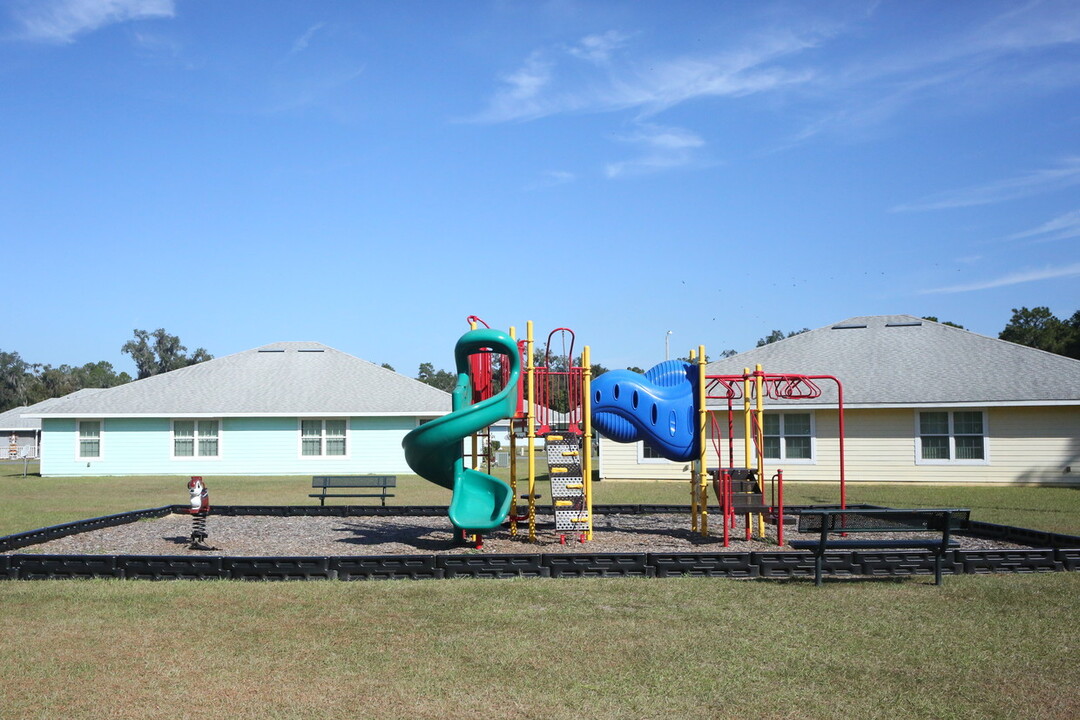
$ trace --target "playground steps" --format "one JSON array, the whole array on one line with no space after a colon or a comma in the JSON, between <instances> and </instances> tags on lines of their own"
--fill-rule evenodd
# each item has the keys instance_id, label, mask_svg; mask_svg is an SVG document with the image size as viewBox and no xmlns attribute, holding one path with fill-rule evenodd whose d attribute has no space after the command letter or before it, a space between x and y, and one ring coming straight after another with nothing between
<instances>
[{"instance_id":1,"label":"playground steps","mask_svg":"<svg viewBox=\"0 0 1080 720\"><path fill-rule=\"evenodd\" d=\"M582 457L584 452L582 435L568 432L548 433L545 438L549 479L551 483L551 494L556 531L583 532L588 530L590 517L586 501Z\"/></svg>"},{"instance_id":2,"label":"playground steps","mask_svg":"<svg viewBox=\"0 0 1080 720\"><path fill-rule=\"evenodd\" d=\"M732 507L735 514L768 514L769 508L763 501L760 485L755 476L751 475L744 479L731 479L731 493Z\"/></svg>"}]
</instances>

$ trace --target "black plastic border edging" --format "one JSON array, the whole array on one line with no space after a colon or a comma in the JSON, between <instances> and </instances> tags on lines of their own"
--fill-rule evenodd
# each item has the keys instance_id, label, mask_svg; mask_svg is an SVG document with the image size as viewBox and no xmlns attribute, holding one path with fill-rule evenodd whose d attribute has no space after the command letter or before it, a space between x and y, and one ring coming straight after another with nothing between
<instances>
[{"instance_id":1,"label":"black plastic border edging","mask_svg":"<svg viewBox=\"0 0 1080 720\"><path fill-rule=\"evenodd\" d=\"M63 579L86 578L286 580L332 579L347 580L399 579L571 577L661 577L684 576L743 578L783 578L814 577L812 553L780 550L742 553L615 553L286 557L158 556L132 555L0 555L0 579ZM972 521L967 531L975 536L1041 547L1015 549L955 550L945 554L945 574L1012 572L1023 573L1080 570L1080 537ZM830 552L825 554L824 573L831 576L861 575L895 577L933 574L933 557L929 551ZM436 516L447 512L442 506L217 506L212 513L221 515L328 516ZM116 514L0 537L0 553L76 533L187 511L187 506L175 505ZM686 511L682 506L642 505L594 506L595 514L649 514Z\"/></svg>"},{"instance_id":2,"label":"black plastic border edging","mask_svg":"<svg viewBox=\"0 0 1080 720\"><path fill-rule=\"evenodd\" d=\"M142 519L163 517L186 506L163 506L163 507L132 511L66 523L0 537L0 553L44 542L74 534L131 523Z\"/></svg>"}]
</instances>

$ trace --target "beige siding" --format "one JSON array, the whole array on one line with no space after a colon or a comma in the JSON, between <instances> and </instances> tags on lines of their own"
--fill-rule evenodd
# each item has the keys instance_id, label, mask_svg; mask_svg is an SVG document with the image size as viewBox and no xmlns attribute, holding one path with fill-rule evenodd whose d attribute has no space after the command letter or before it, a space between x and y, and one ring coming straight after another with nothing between
<instances>
[{"instance_id":1,"label":"beige siding","mask_svg":"<svg viewBox=\"0 0 1080 720\"><path fill-rule=\"evenodd\" d=\"M846 479L850 482L935 482L1080 484L1080 407L1055 407L1051 408L990 408L986 410L988 461L984 464L920 464L916 462L916 412L910 409L850 410L845 413L845 437ZM816 411L815 418L814 463L766 463L766 474L770 476L781 466L787 481L839 481L838 415L836 411ZM686 479L690 474L686 463L638 463L638 444L624 445L601 439L601 475L607 479ZM711 446L708 466L728 466L726 440L721 461ZM743 449L740 429L736 427L735 464L742 465Z\"/></svg>"},{"instance_id":2,"label":"beige siding","mask_svg":"<svg viewBox=\"0 0 1080 720\"><path fill-rule=\"evenodd\" d=\"M651 461L639 464L638 457L640 443L616 443L601 436L599 470L602 479L682 479L689 478L689 464L664 461Z\"/></svg>"}]
</instances>

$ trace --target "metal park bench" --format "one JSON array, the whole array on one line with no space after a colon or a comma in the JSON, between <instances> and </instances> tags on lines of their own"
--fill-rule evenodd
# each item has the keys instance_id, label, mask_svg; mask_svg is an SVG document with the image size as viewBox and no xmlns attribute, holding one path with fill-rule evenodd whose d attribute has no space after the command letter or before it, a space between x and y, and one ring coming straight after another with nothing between
<instances>
[{"instance_id":1,"label":"metal park bench","mask_svg":"<svg viewBox=\"0 0 1080 720\"><path fill-rule=\"evenodd\" d=\"M845 509L805 509L800 512L798 527L799 533L818 533L818 538L813 540L795 540L788 542L792 548L813 550L815 561L815 585L822 585L823 559L827 550L903 548L932 549L934 556L935 584L942 585L942 561L947 550L956 544L950 537L951 531L964 528L968 522L970 511L966 509L891 509L851 508ZM920 537L900 538L852 539L844 536L865 533L912 534L921 533Z\"/></svg>"},{"instance_id":2,"label":"metal park bench","mask_svg":"<svg viewBox=\"0 0 1080 720\"><path fill-rule=\"evenodd\" d=\"M368 497L381 499L381 504L385 506L385 498L395 496L387 493L387 489L396 487L396 476L374 475L366 476L312 476L312 487L322 489L319 493L309 494L309 497L320 498L320 505L325 505L325 498L364 498ZM378 489L378 492L358 493L350 493L330 492L330 490L355 488Z\"/></svg>"}]
</instances>

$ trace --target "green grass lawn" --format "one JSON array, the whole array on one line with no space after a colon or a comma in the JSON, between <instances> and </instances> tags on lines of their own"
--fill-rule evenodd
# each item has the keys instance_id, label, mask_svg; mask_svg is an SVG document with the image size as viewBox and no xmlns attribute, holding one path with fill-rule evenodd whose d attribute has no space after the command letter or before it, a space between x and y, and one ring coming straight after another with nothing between
<instances>
[{"instance_id":1,"label":"green grass lawn","mask_svg":"<svg viewBox=\"0 0 1080 720\"><path fill-rule=\"evenodd\" d=\"M1080 572L1031 575L948 576L940 588L929 579L830 581L818 589L809 581L738 581L705 578L263 583L106 581L0 582L0 718L436 718L501 716L550 719L573 718L1074 718L1080 715L1080 653L1074 628L1080 608ZM0 534L118 511L187 502L184 478L22 478L20 467L0 466ZM850 501L903 506L967 505L978 519L1080 534L1080 491L1066 489L857 486L850 487ZM219 504L308 504L309 478L207 478L212 502ZM685 503L686 483L598 483L596 503ZM402 477L395 503L446 504L450 493L417 478ZM793 484L786 492L790 503L834 502L835 486Z\"/></svg>"},{"instance_id":2,"label":"green grass lawn","mask_svg":"<svg viewBox=\"0 0 1080 720\"><path fill-rule=\"evenodd\" d=\"M254 583L228 582L53 581L0 583L4 622L0 628L0 718L433 718L508 716L526 718L1075 718L1080 708L1075 689L1080 679L1074 626L1080 592L1080 573L1029 576L951 576L941 588L922 581L872 581L829 583L695 579L578 579L574 580Z\"/></svg>"}]
</instances>

